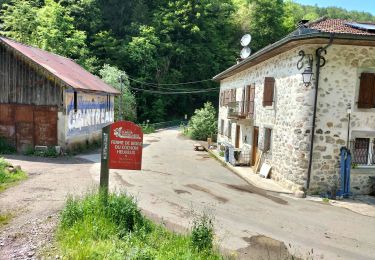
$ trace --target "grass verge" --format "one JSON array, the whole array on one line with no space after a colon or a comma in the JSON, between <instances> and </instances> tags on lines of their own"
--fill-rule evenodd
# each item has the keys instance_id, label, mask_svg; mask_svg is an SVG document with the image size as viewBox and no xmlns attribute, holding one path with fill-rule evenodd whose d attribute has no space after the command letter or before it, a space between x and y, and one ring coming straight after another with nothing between
<instances>
[{"instance_id":1,"label":"grass verge","mask_svg":"<svg viewBox=\"0 0 375 260\"><path fill-rule=\"evenodd\" d=\"M16 184L20 181L27 178L27 174L17 167L13 168L11 164L0 157L0 192L1 192L10 187Z\"/></svg>"},{"instance_id":2,"label":"grass verge","mask_svg":"<svg viewBox=\"0 0 375 260\"><path fill-rule=\"evenodd\" d=\"M60 223L57 233L57 240L59 252L65 259L222 259L222 256L212 247L213 233L212 222L206 217L195 221L191 233L184 235L170 232L163 226L155 224L143 216L135 203L134 199L123 194L109 194L106 201L104 196L96 193L89 193L82 199L68 198L66 205L61 214Z\"/></svg>"}]
</instances>

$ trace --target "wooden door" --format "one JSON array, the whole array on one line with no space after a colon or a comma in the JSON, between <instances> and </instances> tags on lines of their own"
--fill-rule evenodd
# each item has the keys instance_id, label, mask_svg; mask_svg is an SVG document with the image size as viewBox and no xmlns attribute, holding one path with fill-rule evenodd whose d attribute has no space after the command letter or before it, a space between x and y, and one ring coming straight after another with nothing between
<instances>
[{"instance_id":1,"label":"wooden door","mask_svg":"<svg viewBox=\"0 0 375 260\"><path fill-rule=\"evenodd\" d=\"M57 145L57 108L53 107L37 107L34 112L34 139L35 145L52 146Z\"/></svg>"},{"instance_id":2,"label":"wooden door","mask_svg":"<svg viewBox=\"0 0 375 260\"><path fill-rule=\"evenodd\" d=\"M254 127L253 134L252 151L252 165L254 165L256 164L256 160L258 155L258 145L259 133L259 129L258 127Z\"/></svg>"},{"instance_id":3,"label":"wooden door","mask_svg":"<svg viewBox=\"0 0 375 260\"><path fill-rule=\"evenodd\" d=\"M235 148L239 148L240 140L240 125L236 125L236 133L235 144Z\"/></svg>"}]
</instances>

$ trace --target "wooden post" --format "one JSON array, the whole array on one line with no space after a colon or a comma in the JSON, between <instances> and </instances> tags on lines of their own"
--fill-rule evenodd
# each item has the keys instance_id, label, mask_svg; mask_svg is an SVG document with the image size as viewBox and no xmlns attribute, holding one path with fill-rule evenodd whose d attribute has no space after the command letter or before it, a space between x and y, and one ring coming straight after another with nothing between
<instances>
[{"instance_id":1,"label":"wooden post","mask_svg":"<svg viewBox=\"0 0 375 260\"><path fill-rule=\"evenodd\" d=\"M102 192L106 195L108 194L109 178L109 164L108 166L109 158L109 145L110 139L109 135L110 131L110 125L105 127L102 130L102 140L101 155L101 159L100 180L100 192Z\"/></svg>"}]
</instances>

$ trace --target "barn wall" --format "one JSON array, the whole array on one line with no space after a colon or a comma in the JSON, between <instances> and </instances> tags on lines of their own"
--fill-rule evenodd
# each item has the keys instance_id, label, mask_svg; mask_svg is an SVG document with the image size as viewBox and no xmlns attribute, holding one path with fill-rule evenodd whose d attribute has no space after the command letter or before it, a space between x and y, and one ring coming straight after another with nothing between
<instances>
[{"instance_id":1,"label":"barn wall","mask_svg":"<svg viewBox=\"0 0 375 260\"><path fill-rule=\"evenodd\" d=\"M0 43L0 103L4 103L7 104L12 103L32 105L62 105L61 96L62 98L62 91L60 86L51 78L47 78L47 76L42 74L42 71L35 66L33 66L23 57L15 53L15 51L10 50Z\"/></svg>"},{"instance_id":2,"label":"barn wall","mask_svg":"<svg viewBox=\"0 0 375 260\"><path fill-rule=\"evenodd\" d=\"M91 93L77 92L77 110L74 109L74 90L65 90L65 106L64 110L66 111L65 118L65 147L70 147L80 143L89 143L95 140L99 140L101 137L101 129L105 126L113 122L114 122L114 96L103 93Z\"/></svg>"}]
</instances>

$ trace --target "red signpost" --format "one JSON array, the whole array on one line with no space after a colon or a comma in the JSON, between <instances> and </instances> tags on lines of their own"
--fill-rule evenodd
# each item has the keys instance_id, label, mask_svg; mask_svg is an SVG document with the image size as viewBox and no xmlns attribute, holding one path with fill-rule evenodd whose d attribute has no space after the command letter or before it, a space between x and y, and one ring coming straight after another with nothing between
<instances>
[{"instance_id":1,"label":"red signpost","mask_svg":"<svg viewBox=\"0 0 375 260\"><path fill-rule=\"evenodd\" d=\"M143 133L141 127L129 121L119 121L107 126L102 129L102 149L101 164L100 187L108 190L109 176L109 169L118 169L141 170L143 141Z\"/></svg>"}]
</instances>

